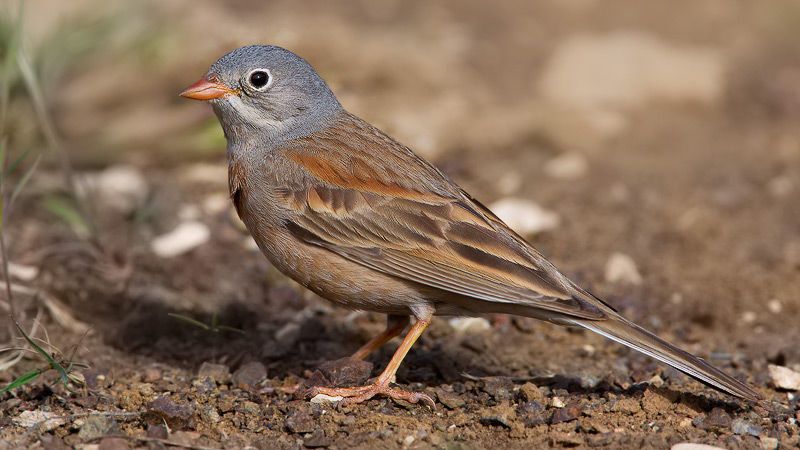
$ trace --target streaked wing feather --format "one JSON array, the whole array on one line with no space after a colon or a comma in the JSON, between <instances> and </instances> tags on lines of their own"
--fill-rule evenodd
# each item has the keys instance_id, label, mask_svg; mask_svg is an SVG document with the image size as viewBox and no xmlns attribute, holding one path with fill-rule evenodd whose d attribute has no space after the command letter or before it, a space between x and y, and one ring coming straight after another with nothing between
<instances>
[{"instance_id":1,"label":"streaked wing feather","mask_svg":"<svg viewBox=\"0 0 800 450\"><path fill-rule=\"evenodd\" d=\"M602 319L606 314L583 296L575 296L565 286L565 279L530 246L481 205L474 201L438 171L405 148L371 128L340 136L342 125L321 134L300 140L286 150L286 156L307 173L307 183L283 190L284 200L298 213L287 222L288 229L298 238L336 253L347 259L386 274L453 293L491 302L520 304L584 319ZM379 159L368 154L377 144L386 148ZM369 127L360 122L342 126ZM397 173L406 167L403 177Z\"/></svg>"}]
</instances>

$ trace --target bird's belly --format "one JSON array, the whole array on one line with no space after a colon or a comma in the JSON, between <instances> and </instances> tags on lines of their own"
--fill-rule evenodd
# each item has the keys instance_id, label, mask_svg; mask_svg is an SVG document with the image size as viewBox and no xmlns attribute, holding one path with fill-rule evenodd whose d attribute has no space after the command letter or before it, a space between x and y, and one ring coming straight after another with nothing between
<instances>
[{"instance_id":1,"label":"bird's belly","mask_svg":"<svg viewBox=\"0 0 800 450\"><path fill-rule=\"evenodd\" d=\"M273 228L253 234L259 247L272 264L281 272L317 294L346 308L373 311L390 314L411 314L412 308L431 303L423 291L409 283L380 273L343 258L325 249L313 246L299 241L283 228Z\"/></svg>"}]
</instances>

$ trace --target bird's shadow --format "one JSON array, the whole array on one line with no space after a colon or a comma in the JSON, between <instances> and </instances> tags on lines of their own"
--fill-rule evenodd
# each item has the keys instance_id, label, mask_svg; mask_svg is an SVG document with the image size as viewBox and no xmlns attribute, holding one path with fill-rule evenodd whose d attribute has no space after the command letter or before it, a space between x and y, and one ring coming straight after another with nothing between
<instances>
[{"instance_id":1,"label":"bird's shadow","mask_svg":"<svg viewBox=\"0 0 800 450\"><path fill-rule=\"evenodd\" d=\"M243 303L231 303L216 314L173 309L159 302L137 301L120 324L104 320L99 328L107 344L129 353L145 356L159 363L195 370L204 362L224 363L233 370L250 361L259 361L267 365L270 378L282 379L292 376L303 378L322 363L347 356L364 343L367 335L351 325L347 326L341 317L334 319L324 313L295 314L290 322L284 314L270 316ZM562 374L522 379L497 370L496 366L480 366L464 359L455 346L438 344L432 337L426 345L419 345L407 357L398 374L398 380L407 383L419 383L432 387L484 378L508 378L512 384L520 385L528 380L552 390L561 389L572 395L585 397L615 395L619 397L640 398L648 386L643 383L624 388L604 380L587 388L580 378ZM680 391L662 387L660 393L673 401L679 401L700 412L719 407L729 412L744 410L740 403ZM374 364L373 375L386 365L395 347L389 344L368 358Z\"/></svg>"}]
</instances>

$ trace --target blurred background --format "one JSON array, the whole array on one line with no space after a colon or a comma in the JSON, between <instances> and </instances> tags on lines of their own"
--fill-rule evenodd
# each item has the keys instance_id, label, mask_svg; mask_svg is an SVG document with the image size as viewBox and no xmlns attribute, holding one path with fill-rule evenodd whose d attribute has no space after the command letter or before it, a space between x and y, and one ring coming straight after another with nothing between
<instances>
[{"instance_id":1,"label":"blurred background","mask_svg":"<svg viewBox=\"0 0 800 450\"><path fill-rule=\"evenodd\" d=\"M800 298L800 4L791 0L763 2L714 0L661 2L580 0L438 1L209 1L0 1L0 79L2 83L3 233L9 283L2 306L12 312L29 335L47 331L63 355L73 348L98 389L115 389L95 377L117 371L121 392L134 391L140 400L112 400L110 404L124 411L141 410L162 391L184 392L202 362L219 364L235 372L257 360L266 369L258 384L276 393L323 361L343 357L383 326L380 316L337 310L278 274L259 253L227 202L225 139L209 106L177 97L222 54L248 43L282 45L307 59L328 82L346 109L378 126L436 164L541 249L558 266L633 319L728 368L739 370L759 387L776 386L767 365L800 369L797 322ZM400 378L433 387L461 383L448 364L470 373L528 376L540 369L563 375L621 378L607 383L625 390L635 372L680 380L661 367L594 338L516 319L446 321L433 333L449 343L424 340L420 346L447 364L401 370ZM234 432L243 446L273 429L255 430L220 409L218 422L203 416L187 429L213 441ZM11 352L3 362L3 383L47 363L33 355ZM6 414L52 407L33 382ZM378 426L359 421L322 434L331 440ZM64 424L49 429L70 445L92 441L63 430ZM134 435L145 424L115 421ZM698 439L718 443L701 427L693 426ZM511 437L475 434L485 444ZM409 366L431 363L424 355L409 358ZM10 322L4 343L19 332ZM792 436L785 426L768 436ZM715 405L700 402L698 415ZM608 352L613 365L596 356Z\"/></svg>"}]
</instances>

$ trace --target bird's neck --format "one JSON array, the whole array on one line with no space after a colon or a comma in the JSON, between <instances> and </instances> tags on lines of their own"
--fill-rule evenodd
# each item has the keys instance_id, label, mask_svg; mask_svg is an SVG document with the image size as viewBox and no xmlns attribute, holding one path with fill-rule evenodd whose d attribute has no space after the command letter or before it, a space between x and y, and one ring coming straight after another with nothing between
<instances>
[{"instance_id":1,"label":"bird's neck","mask_svg":"<svg viewBox=\"0 0 800 450\"><path fill-rule=\"evenodd\" d=\"M336 109L317 111L286 118L280 121L265 121L256 126L251 122L245 121L221 121L227 142L228 156L229 161L262 159L268 153L290 141L308 136L326 128L347 113L341 107Z\"/></svg>"}]
</instances>

